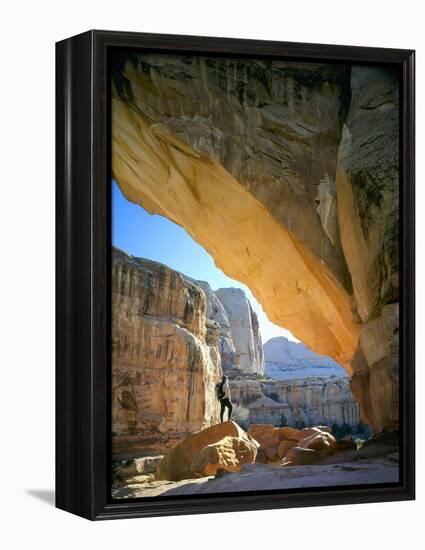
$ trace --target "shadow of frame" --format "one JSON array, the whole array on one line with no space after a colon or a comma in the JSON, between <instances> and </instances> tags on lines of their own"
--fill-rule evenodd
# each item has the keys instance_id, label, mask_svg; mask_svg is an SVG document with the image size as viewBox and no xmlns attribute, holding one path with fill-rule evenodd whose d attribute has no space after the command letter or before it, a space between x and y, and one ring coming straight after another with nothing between
<instances>
[{"instance_id":1,"label":"shadow of frame","mask_svg":"<svg viewBox=\"0 0 425 550\"><path fill-rule=\"evenodd\" d=\"M55 506L55 491L52 489L25 489L25 493L41 501L50 506Z\"/></svg>"}]
</instances>

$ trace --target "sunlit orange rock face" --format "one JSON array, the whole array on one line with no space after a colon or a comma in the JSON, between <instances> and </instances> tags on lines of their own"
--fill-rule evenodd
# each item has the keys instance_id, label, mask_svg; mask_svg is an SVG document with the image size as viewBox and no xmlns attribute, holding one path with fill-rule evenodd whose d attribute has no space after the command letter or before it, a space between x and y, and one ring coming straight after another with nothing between
<instances>
[{"instance_id":1,"label":"sunlit orange rock face","mask_svg":"<svg viewBox=\"0 0 425 550\"><path fill-rule=\"evenodd\" d=\"M182 440L179 444L167 453L156 469L155 476L156 480L171 480L176 481L198 477L216 475L218 470L224 470L230 472L239 472L242 465L255 462L259 445L257 441L232 421L228 421L215 425L191 435Z\"/></svg>"},{"instance_id":2,"label":"sunlit orange rock face","mask_svg":"<svg viewBox=\"0 0 425 550\"><path fill-rule=\"evenodd\" d=\"M229 59L140 54L116 57L113 64L112 156L113 174L126 197L153 213L161 214L185 228L213 257L218 267L231 277L247 284L273 322L286 328L316 352L333 357L353 375L352 388L360 404L363 417L378 431L396 426L398 415L397 391L398 211L398 84L392 72L376 68Z\"/></svg>"},{"instance_id":3,"label":"sunlit orange rock face","mask_svg":"<svg viewBox=\"0 0 425 550\"><path fill-rule=\"evenodd\" d=\"M219 404L215 395L215 385L223 375L217 343L221 326L206 319L206 298L202 289L184 279L181 274L158 263L132 257L114 248L112 260L112 445L114 454L131 453L143 450L162 451L173 446L188 434L198 431L219 421Z\"/></svg>"}]
</instances>

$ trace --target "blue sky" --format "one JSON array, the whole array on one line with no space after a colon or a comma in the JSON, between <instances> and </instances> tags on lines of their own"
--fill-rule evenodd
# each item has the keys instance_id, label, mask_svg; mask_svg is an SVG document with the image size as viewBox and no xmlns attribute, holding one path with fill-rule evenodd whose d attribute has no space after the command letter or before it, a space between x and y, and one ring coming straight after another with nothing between
<instances>
[{"instance_id":1,"label":"blue sky","mask_svg":"<svg viewBox=\"0 0 425 550\"><path fill-rule=\"evenodd\" d=\"M216 267L212 258L200 245L196 243L184 229L164 217L157 215L151 215L141 207L130 202L125 198L115 181L112 181L112 237L113 245L134 256L141 257L160 262L192 278L209 282L213 290L224 287L237 287L243 289L248 297L258 317L263 343L275 336L284 336L294 341L298 341L290 332L270 322L261 307L248 288L243 284L226 276L221 270Z\"/></svg>"}]
</instances>

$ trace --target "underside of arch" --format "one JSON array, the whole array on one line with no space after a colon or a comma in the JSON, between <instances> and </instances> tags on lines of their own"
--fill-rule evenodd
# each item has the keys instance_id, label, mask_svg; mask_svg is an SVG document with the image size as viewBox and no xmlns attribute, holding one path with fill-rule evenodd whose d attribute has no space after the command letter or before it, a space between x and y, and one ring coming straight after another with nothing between
<instances>
[{"instance_id":1,"label":"underside of arch","mask_svg":"<svg viewBox=\"0 0 425 550\"><path fill-rule=\"evenodd\" d=\"M141 205L151 213L163 215L184 228L191 236L211 254L217 266L229 276L247 285L261 304L272 322L287 329L319 354L331 356L350 371L350 362L358 346L359 331L351 309L351 298L324 263L317 260L306 247L268 212L266 208L234 179L232 175L217 162L195 151L160 125L149 125L142 116L118 99L113 100L113 175L128 199Z\"/></svg>"}]
</instances>

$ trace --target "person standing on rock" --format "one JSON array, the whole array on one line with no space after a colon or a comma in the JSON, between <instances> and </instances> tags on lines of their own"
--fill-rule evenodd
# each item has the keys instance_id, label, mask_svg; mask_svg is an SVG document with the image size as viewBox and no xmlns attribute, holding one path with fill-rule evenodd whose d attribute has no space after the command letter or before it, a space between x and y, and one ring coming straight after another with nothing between
<instances>
[{"instance_id":1,"label":"person standing on rock","mask_svg":"<svg viewBox=\"0 0 425 550\"><path fill-rule=\"evenodd\" d=\"M231 420L231 416L233 408L231 402L230 389L227 376L223 375L222 379L216 386L217 396L220 402L221 407L220 414L220 421L223 422L224 420L224 416L225 408L228 408L228 420Z\"/></svg>"}]
</instances>

